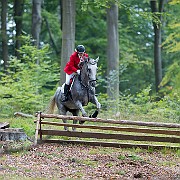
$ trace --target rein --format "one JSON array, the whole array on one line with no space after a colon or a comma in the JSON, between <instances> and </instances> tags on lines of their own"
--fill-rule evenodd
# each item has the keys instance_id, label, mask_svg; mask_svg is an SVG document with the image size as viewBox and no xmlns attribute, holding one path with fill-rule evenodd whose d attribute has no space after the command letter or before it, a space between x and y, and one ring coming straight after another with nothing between
<instances>
[{"instance_id":1,"label":"rein","mask_svg":"<svg viewBox=\"0 0 180 180\"><path fill-rule=\"evenodd\" d=\"M81 78L81 74L80 72L79 78L80 84L84 87L88 89L89 89L89 83L86 85L84 84Z\"/></svg>"}]
</instances>

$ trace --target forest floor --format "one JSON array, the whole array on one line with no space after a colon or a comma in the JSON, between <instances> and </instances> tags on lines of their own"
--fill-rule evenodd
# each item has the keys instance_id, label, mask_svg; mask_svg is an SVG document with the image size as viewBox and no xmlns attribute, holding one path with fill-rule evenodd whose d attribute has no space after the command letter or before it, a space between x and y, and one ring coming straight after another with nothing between
<instances>
[{"instance_id":1,"label":"forest floor","mask_svg":"<svg viewBox=\"0 0 180 180\"><path fill-rule=\"evenodd\" d=\"M55 179L64 179L68 180L72 179L97 180L105 179L110 180L118 179L121 180L135 179L150 180L180 180L180 164L179 151L175 151L166 149L162 150L155 150L129 149L96 147L80 145L54 144L42 144L35 147L15 152L12 151L6 152L6 145L1 146L0 159L0 179L8 180L15 179Z\"/></svg>"}]
</instances>

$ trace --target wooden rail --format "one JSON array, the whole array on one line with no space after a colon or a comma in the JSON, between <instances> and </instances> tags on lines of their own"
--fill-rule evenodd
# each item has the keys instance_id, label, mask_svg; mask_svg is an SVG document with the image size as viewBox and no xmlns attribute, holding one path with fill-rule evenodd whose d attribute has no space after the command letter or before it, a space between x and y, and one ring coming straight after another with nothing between
<instances>
[{"instance_id":1,"label":"wooden rail","mask_svg":"<svg viewBox=\"0 0 180 180\"><path fill-rule=\"evenodd\" d=\"M36 145L38 142L59 142L61 143L66 142L78 144L87 144L95 146L100 146L123 147L134 147L147 148L151 147L156 148L162 148L166 147L175 148L180 148L180 124L166 123L147 122L124 120L117 120L109 119L93 118L74 116L67 116L51 114L45 114L40 112L37 114L36 127L36 131L34 144ZM73 124L57 122L51 122L43 119L45 118L60 119L73 120L77 120L86 121L85 125L77 124ZM47 139L41 138L45 135L49 136L74 137L81 139L72 140L54 139ZM77 128L77 131L65 131L57 127L64 126ZM41 127L48 126L56 126L56 129L46 129ZM88 138L92 141L83 140ZM38 135L40 135L39 141L38 140ZM110 142L113 140L115 142ZM91 123L92 124L86 124Z\"/></svg>"}]
</instances>

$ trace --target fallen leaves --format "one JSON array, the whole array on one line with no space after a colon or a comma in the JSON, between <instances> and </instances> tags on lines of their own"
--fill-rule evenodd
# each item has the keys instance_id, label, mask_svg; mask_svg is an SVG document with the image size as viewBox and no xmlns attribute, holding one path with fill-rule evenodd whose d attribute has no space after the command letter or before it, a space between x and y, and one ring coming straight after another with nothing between
<instances>
[{"instance_id":1,"label":"fallen leaves","mask_svg":"<svg viewBox=\"0 0 180 180\"><path fill-rule=\"evenodd\" d=\"M47 144L43 144L33 148L28 151L24 151L17 153L7 154L3 154L0 158L0 176L4 177L4 179L9 178L14 176L21 177L41 178L48 179L58 179L62 178L77 179L123 179L161 179L166 176L166 180L175 178L179 176L180 172L179 168L180 164L178 156L171 152L164 154L160 151L150 153L145 150L138 152L128 149L109 148L74 145ZM164 164L160 163L164 161ZM172 163L167 163L170 161Z\"/></svg>"}]
</instances>

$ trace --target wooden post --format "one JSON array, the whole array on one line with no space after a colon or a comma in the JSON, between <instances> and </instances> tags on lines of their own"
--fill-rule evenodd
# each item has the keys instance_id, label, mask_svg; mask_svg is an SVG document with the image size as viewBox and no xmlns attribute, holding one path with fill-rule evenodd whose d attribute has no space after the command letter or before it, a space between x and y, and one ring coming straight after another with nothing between
<instances>
[{"instance_id":1,"label":"wooden post","mask_svg":"<svg viewBox=\"0 0 180 180\"><path fill-rule=\"evenodd\" d=\"M35 136L34 144L36 147L37 143L38 137L40 122L41 124L41 112L38 112L37 117L36 127ZM42 138L42 137L41 136L41 138Z\"/></svg>"},{"instance_id":2,"label":"wooden post","mask_svg":"<svg viewBox=\"0 0 180 180\"><path fill-rule=\"evenodd\" d=\"M39 129L40 141L42 141L42 132L41 129L42 131L41 127L42 127L41 121L42 123L41 118L41 112L40 114L40 118Z\"/></svg>"}]
</instances>

